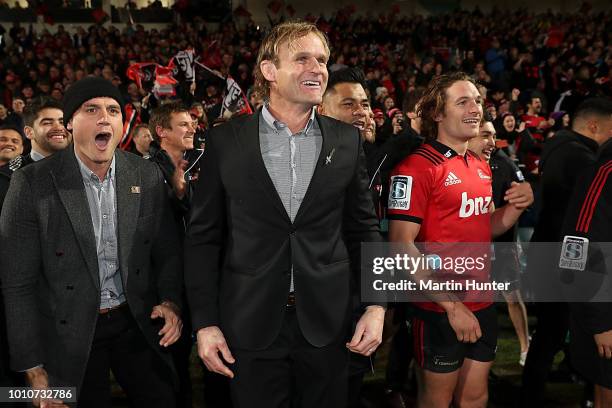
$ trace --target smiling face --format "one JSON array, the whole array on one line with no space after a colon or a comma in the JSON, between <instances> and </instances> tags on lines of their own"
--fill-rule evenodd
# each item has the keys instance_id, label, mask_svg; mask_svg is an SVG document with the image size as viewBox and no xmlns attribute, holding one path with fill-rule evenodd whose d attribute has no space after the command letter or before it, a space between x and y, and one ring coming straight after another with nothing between
<instances>
[{"instance_id":1,"label":"smiling face","mask_svg":"<svg viewBox=\"0 0 612 408\"><path fill-rule=\"evenodd\" d=\"M510 132L514 131L516 123L516 121L513 115L508 115L504 117L503 122L504 129L508 132Z\"/></svg>"},{"instance_id":2,"label":"smiling face","mask_svg":"<svg viewBox=\"0 0 612 408\"><path fill-rule=\"evenodd\" d=\"M367 115L370 108L368 98L361 84L357 83L350 83L346 82L337 84L325 94L321 108L320 113L352 125L363 130L367 122Z\"/></svg>"},{"instance_id":3,"label":"smiling face","mask_svg":"<svg viewBox=\"0 0 612 408\"><path fill-rule=\"evenodd\" d=\"M457 141L466 141L478 135L483 112L482 103L482 98L476 87L472 82L460 80L452 84L446 91L446 101L443 114L436 118L438 125L438 137L453 139Z\"/></svg>"},{"instance_id":4,"label":"smiling face","mask_svg":"<svg viewBox=\"0 0 612 408\"><path fill-rule=\"evenodd\" d=\"M182 152L193 149L195 130L191 116L188 112L173 112L170 117L170 128L166 129L162 128L158 132L161 142L161 146L164 150L171 151L178 151Z\"/></svg>"},{"instance_id":5,"label":"smiling face","mask_svg":"<svg viewBox=\"0 0 612 408\"><path fill-rule=\"evenodd\" d=\"M290 43L286 42L279 45L278 50L278 60L275 64L269 60L261 61L260 68L265 78L270 84L270 103L297 105L308 108L321 103L323 94L326 88L328 78L327 63L329 55L320 37L314 33L310 33Z\"/></svg>"},{"instance_id":6,"label":"smiling face","mask_svg":"<svg viewBox=\"0 0 612 408\"><path fill-rule=\"evenodd\" d=\"M0 132L0 165L4 165L14 158L22 154L23 152L23 140L20 134L16 130L10 129L2 129Z\"/></svg>"},{"instance_id":7,"label":"smiling face","mask_svg":"<svg viewBox=\"0 0 612 408\"><path fill-rule=\"evenodd\" d=\"M35 119L32 127L28 126L25 127L26 136L32 141L32 149L46 157L57 151L65 149L71 143L71 136L64 127L63 122L63 113L60 109L52 108L47 108L41 110Z\"/></svg>"},{"instance_id":8,"label":"smiling face","mask_svg":"<svg viewBox=\"0 0 612 408\"><path fill-rule=\"evenodd\" d=\"M488 162L490 160L491 156L495 149L496 132L492 122L484 122L479 131L479 135L469 140L468 145L468 149L475 153L482 159Z\"/></svg>"},{"instance_id":9,"label":"smiling face","mask_svg":"<svg viewBox=\"0 0 612 408\"><path fill-rule=\"evenodd\" d=\"M68 129L72 131L74 142L75 152L87 167L96 173L99 177L104 175L110 165L116 148L122 135L123 125L121 108L118 102L112 98L106 97L97 97L84 102L74 114L68 125Z\"/></svg>"}]
</instances>

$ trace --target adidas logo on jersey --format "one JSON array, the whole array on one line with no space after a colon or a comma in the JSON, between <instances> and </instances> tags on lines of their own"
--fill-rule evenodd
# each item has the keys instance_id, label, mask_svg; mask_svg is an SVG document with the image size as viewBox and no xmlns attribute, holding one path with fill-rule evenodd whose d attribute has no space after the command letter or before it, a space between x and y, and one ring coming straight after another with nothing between
<instances>
[{"instance_id":1,"label":"adidas logo on jersey","mask_svg":"<svg viewBox=\"0 0 612 408\"><path fill-rule=\"evenodd\" d=\"M491 200L491 196L483 197L477 197L473 199L468 198L467 192L463 192L461 196L462 200L459 215L460 218L467 218L473 215L479 215L488 213Z\"/></svg>"},{"instance_id":2,"label":"adidas logo on jersey","mask_svg":"<svg viewBox=\"0 0 612 408\"><path fill-rule=\"evenodd\" d=\"M449 172L449 173L445 181L444 185L447 187L451 185L459 184L462 182L461 181L453 172Z\"/></svg>"}]
</instances>

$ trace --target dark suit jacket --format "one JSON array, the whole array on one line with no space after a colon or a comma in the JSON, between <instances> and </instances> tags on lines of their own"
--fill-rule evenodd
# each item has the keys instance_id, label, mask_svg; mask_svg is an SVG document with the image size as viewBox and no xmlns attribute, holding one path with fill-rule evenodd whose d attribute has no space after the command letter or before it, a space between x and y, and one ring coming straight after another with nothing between
<instances>
[{"instance_id":1,"label":"dark suit jacket","mask_svg":"<svg viewBox=\"0 0 612 408\"><path fill-rule=\"evenodd\" d=\"M196 184L185 245L185 278L194 329L215 325L220 326L231 347L256 350L265 348L272 343L280 331L290 285L290 271L293 264L297 317L304 336L313 346L323 346L344 336L349 323L350 279L350 262L355 273L359 273L358 259L361 241L380 241L379 227L368 188L368 177L359 134L356 128L327 117L316 115L323 137L321 153L305 197L292 224L264 164L259 145L259 113L236 119L211 131L202 163L201 176Z\"/></svg>"},{"instance_id":2,"label":"dark suit jacket","mask_svg":"<svg viewBox=\"0 0 612 408\"><path fill-rule=\"evenodd\" d=\"M22 371L44 363L52 385L80 386L94 335L100 301L100 286L94 232L82 178L73 148L68 148L44 160L14 172L0 219L0 275L6 308L11 365L14 370ZM162 176L155 165L134 155L117 150L115 154L116 167L117 228L120 268L124 287L131 312L148 342L172 366L169 358L159 347L158 325L149 318L153 306L166 299L180 305L182 257L176 226L169 211Z\"/></svg>"}]
</instances>

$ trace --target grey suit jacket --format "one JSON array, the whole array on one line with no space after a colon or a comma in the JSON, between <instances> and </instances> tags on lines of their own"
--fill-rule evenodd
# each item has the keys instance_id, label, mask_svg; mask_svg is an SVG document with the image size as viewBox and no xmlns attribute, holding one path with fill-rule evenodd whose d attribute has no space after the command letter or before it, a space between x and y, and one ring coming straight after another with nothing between
<instances>
[{"instance_id":1,"label":"grey suit jacket","mask_svg":"<svg viewBox=\"0 0 612 408\"><path fill-rule=\"evenodd\" d=\"M81 386L95 329L100 301L100 285L93 227L82 179L73 148L71 147L46 159L16 171L13 176L0 219L0 279L5 302L11 367L19 372L43 363L49 375L51 385ZM173 369L169 356L159 347L158 324L150 319L152 307L167 299L180 306L182 279L182 256L177 227L170 213L162 176L155 165L134 155L117 150L116 159L117 228L121 274L129 308L148 342Z\"/></svg>"}]
</instances>

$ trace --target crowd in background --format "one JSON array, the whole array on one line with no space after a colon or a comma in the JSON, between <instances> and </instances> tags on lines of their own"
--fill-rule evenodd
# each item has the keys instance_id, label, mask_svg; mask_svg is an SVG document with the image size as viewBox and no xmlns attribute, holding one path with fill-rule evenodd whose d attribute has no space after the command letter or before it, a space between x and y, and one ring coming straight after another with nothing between
<instances>
[{"instance_id":1,"label":"crowd in background","mask_svg":"<svg viewBox=\"0 0 612 408\"><path fill-rule=\"evenodd\" d=\"M355 66L364 69L373 106L390 124L389 110L402 107L415 90L426 85L434 75L454 70L461 70L471 75L488 90L486 97L487 108L501 124L503 115L510 111L515 117L515 126L499 127L512 143L521 120L540 142L549 134L543 130L556 130L568 124L563 115L573 110L577 102L588 95L612 93L612 54L609 49L611 13L590 13L585 9L578 13L565 14L553 13L534 14L526 11L457 11L437 16L400 16L395 13L360 16L352 6L337 10L331 18L309 16L328 36L332 45L329 68L331 72L346 66ZM122 31L112 26L78 27L75 33L69 33L60 24L53 34L47 30L36 32L32 28L15 23L8 29L0 28L7 40L0 43L0 104L0 121L11 111L19 112L23 104L42 94L60 100L67 87L76 80L88 75L102 76L120 87L127 101L139 105L146 93L126 76L127 67L135 63L152 61L166 66L177 52L193 47L199 61L224 76L231 75L250 97L253 83L253 65L264 30L251 21L239 24L224 23L216 30L207 29L203 21L196 18L194 22L166 28L146 30L142 25L130 26ZM208 116L217 119L225 82L201 70L196 70L197 79L192 101L202 103ZM524 118L532 96L540 98L537 117L546 118L546 124ZM250 103L258 105L262 102L251 98Z\"/></svg>"}]
</instances>

